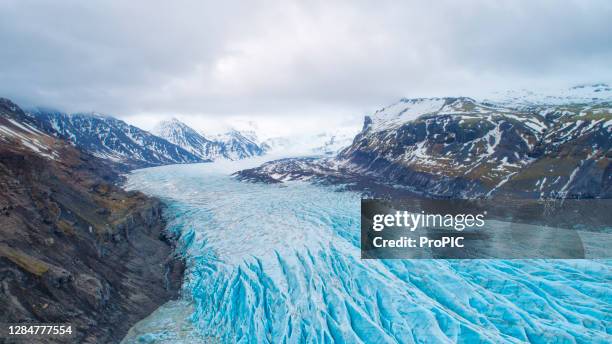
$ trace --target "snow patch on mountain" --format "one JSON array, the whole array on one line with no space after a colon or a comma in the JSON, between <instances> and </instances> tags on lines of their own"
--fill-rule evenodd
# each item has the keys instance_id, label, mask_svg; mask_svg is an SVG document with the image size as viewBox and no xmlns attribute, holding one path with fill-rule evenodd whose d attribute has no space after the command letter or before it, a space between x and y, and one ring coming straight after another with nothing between
<instances>
[{"instance_id":1,"label":"snow patch on mountain","mask_svg":"<svg viewBox=\"0 0 612 344\"><path fill-rule=\"evenodd\" d=\"M395 128L406 122L414 120L423 115L438 112L444 105L446 101L442 98L428 98L408 99L404 98L398 102L376 111L372 117L371 129L375 131L385 130Z\"/></svg>"},{"instance_id":2,"label":"snow patch on mountain","mask_svg":"<svg viewBox=\"0 0 612 344\"><path fill-rule=\"evenodd\" d=\"M49 143L51 138L36 129L25 124L21 124L11 119L6 119L6 123L3 118L0 122L0 140L6 141L13 140L18 140L24 146L35 153L48 159L55 160L59 157L58 153L52 149Z\"/></svg>"},{"instance_id":3,"label":"snow patch on mountain","mask_svg":"<svg viewBox=\"0 0 612 344\"><path fill-rule=\"evenodd\" d=\"M29 116L20 108L10 100L4 98L0 98L0 140L10 144L12 146L22 146L31 151L47 159L56 160L60 157L55 145L55 139L36 128L35 124Z\"/></svg>"}]
</instances>

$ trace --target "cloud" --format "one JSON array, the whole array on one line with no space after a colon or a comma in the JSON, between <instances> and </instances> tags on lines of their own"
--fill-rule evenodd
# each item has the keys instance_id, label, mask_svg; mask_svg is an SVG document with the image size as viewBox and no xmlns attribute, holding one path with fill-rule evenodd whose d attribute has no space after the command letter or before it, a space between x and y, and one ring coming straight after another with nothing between
<instances>
[{"instance_id":1,"label":"cloud","mask_svg":"<svg viewBox=\"0 0 612 344\"><path fill-rule=\"evenodd\" d=\"M44 105L72 111L100 111L126 118L141 118L146 113L156 118L175 115L226 119L238 116L276 118L298 117L327 118L336 114L344 120L350 112L357 117L404 96L473 95L510 88L561 85L612 79L612 26L608 23L612 13L612 3L607 1L439 1L435 3L384 1L53 1L8 0L0 3L0 94L26 105Z\"/></svg>"}]
</instances>

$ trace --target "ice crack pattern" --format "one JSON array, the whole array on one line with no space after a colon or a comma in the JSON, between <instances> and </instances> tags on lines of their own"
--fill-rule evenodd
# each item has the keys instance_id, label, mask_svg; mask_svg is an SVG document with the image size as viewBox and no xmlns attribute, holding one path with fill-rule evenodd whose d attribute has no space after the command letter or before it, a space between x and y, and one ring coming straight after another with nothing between
<instances>
[{"instance_id":1,"label":"ice crack pattern","mask_svg":"<svg viewBox=\"0 0 612 344\"><path fill-rule=\"evenodd\" d=\"M183 289L184 301L165 306L140 323L125 339L125 343L219 342L224 343L578 343L612 343L612 293L610 289L612 274L611 260L361 260L359 256L359 195L301 182L288 183L284 186L238 182L227 173L237 165L218 163L170 166L140 170L129 176L128 186L163 198L169 206L166 212L171 228L182 233L182 250L188 261L188 270ZM187 323L178 331L164 319L182 314Z\"/></svg>"}]
</instances>

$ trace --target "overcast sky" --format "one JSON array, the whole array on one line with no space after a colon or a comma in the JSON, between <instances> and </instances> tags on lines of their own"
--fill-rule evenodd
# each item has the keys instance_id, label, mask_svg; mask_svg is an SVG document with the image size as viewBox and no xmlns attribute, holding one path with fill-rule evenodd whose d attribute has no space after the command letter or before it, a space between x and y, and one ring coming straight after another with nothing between
<instances>
[{"instance_id":1,"label":"overcast sky","mask_svg":"<svg viewBox=\"0 0 612 344\"><path fill-rule=\"evenodd\" d=\"M25 106L40 105L67 111L95 111L112 114L148 129L158 119L175 116L197 125L254 120L264 127L300 126L308 130L361 120L362 116L402 97L460 95L479 96L495 90L566 86L580 83L612 80L612 1L357 1L110 1L53 1L1 0L0 8L0 96L8 97Z\"/></svg>"}]
</instances>

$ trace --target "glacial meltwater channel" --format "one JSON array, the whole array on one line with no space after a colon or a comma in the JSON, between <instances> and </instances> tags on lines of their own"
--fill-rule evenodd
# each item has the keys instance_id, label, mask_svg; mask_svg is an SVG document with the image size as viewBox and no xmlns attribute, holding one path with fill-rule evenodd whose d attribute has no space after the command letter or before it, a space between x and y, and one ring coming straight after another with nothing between
<instances>
[{"instance_id":1,"label":"glacial meltwater channel","mask_svg":"<svg viewBox=\"0 0 612 344\"><path fill-rule=\"evenodd\" d=\"M239 182L230 176L232 172L245 167L244 163L223 163L166 166L135 171L128 177L128 187L159 197L167 203L166 215L170 230L181 233L180 253L186 257L187 269L181 300L169 302L132 328L123 343L503 343L612 343L612 260L361 260L359 246L360 194L300 182L272 185Z\"/></svg>"}]
</instances>

